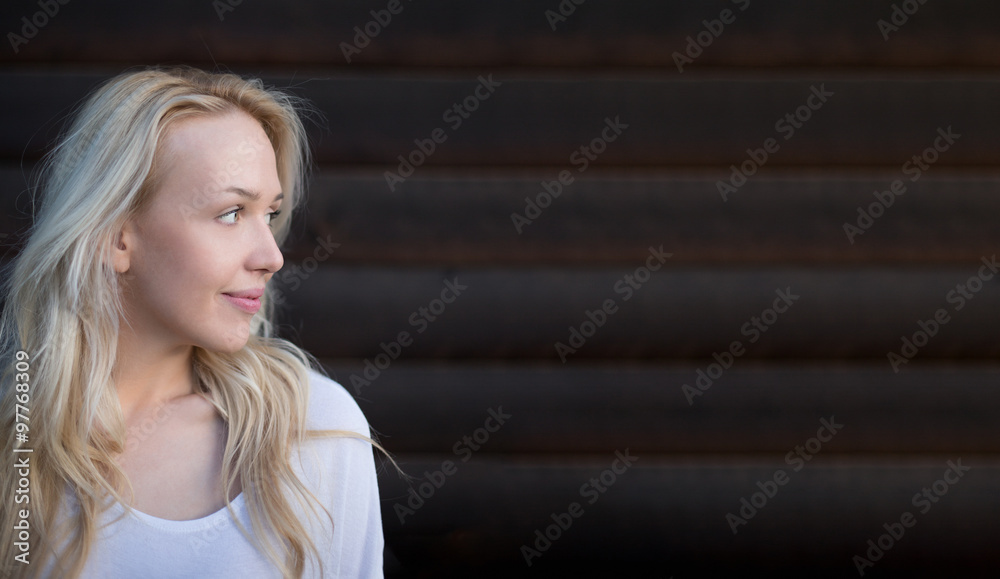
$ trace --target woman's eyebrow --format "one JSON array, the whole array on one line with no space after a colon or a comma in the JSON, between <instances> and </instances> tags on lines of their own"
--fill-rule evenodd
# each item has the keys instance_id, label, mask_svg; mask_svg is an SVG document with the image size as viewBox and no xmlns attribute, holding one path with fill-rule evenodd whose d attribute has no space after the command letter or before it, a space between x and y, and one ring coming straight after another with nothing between
<instances>
[{"instance_id":1,"label":"woman's eyebrow","mask_svg":"<svg viewBox=\"0 0 1000 579\"><path fill-rule=\"evenodd\" d=\"M259 200L261 195L259 192L249 190L239 187L232 186L222 191L225 192L233 192L241 196L249 199L253 201ZM275 197L274 201L278 201L284 198L283 191Z\"/></svg>"}]
</instances>

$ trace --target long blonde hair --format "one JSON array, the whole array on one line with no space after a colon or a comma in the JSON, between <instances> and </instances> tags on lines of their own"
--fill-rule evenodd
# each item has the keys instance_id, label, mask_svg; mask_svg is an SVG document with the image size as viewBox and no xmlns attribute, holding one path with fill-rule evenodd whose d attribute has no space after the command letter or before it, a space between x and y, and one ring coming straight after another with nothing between
<instances>
[{"instance_id":1,"label":"long blonde hair","mask_svg":"<svg viewBox=\"0 0 1000 579\"><path fill-rule=\"evenodd\" d=\"M4 505L0 533L0 569L12 565L15 577L37 577L52 562L61 577L76 578L84 568L96 530L96 520L111 498L121 502L129 481L113 458L125 449L126 428L112 379L122 307L117 276L111 264L111 247L125 223L148 204L157 184L157 149L171 124L182 118L243 111L259 122L273 146L287 211L272 220L272 230L279 246L287 236L291 211L301 199L311 156L299 112L303 104L289 95L233 74L213 74L191 68L148 69L121 74L102 85L82 104L56 147L44 158L38 186L43 198L29 237L4 284L5 303L0 323L0 436L4 441L0 488ZM194 348L194 368L199 386L227 423L228 433L222 472L227 506L232 514L228 491L239 476L251 517L252 534L239 526L288 579L302 575L307 557L319 556L292 504L323 508L291 470L290 450L308 436L352 433L305 430L309 370L322 368L311 355L287 341L272 335L273 296L269 287L245 347L233 354ZM16 442L17 402L15 356L29 357L28 444ZM15 564L18 510L29 508L31 564ZM13 502L21 477L8 461L13 456L30 456L28 507ZM80 507L75 516L57 525L67 487L72 490ZM14 447L31 447L31 453L14 454ZM277 537L277 544L257 538Z\"/></svg>"}]
</instances>

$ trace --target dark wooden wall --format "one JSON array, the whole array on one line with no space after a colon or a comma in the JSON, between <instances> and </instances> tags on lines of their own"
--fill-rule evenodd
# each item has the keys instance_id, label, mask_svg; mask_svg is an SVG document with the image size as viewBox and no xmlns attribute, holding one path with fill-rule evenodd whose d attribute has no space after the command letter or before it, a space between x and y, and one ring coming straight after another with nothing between
<instances>
[{"instance_id":1,"label":"dark wooden wall","mask_svg":"<svg viewBox=\"0 0 1000 579\"><path fill-rule=\"evenodd\" d=\"M0 49L0 230L12 246L25 226L25 178L72 105L97 83L131 65L181 62L257 75L312 101L323 116L311 129L318 166L308 204L285 257L283 332L323 359L332 375L352 391L389 450L417 478L451 460L456 468L412 514L399 509L427 479L406 483L387 469L381 481L390 574L398 576L699 576L768 570L780 576L857 576L857 559L907 511L916 521L864 575L976 574L1000 563L995 535L1000 477L998 288L991 279L962 299L954 292L1000 250L1000 113L1000 5L985 0L613 2L408 2L349 63L342 49L388 2L247 0L233 6L186 0L167 4L112 1L66 3L27 44ZM780 469L789 479L734 535L726 518ZM521 551L575 501L584 512L528 567ZM565 170L574 180L520 233L511 217ZM739 190L721 196L717 185L771 137L777 148ZM948 319L897 373L888 358L939 309ZM437 129L442 141L406 181L389 186L384 175ZM639 458L591 505L580 488L626 451ZM556 347L610 298L614 307L599 329L563 361ZM674 56L725 11L735 18L680 72ZM684 389L736 340L743 350L708 389L686 397ZM600 135L608 118L628 125L584 171L571 154ZM898 179L907 189L861 235L844 231ZM627 299L615 284L645 264L651 246L672 255ZM785 458L830 419L844 426L805 463ZM510 416L466 462L463 442L498 408ZM498 84L459 125L443 111L473 94L482 76ZM944 476L949 461L970 467L933 504L912 499ZM903 165L950 129L957 136L920 175ZM759 334L744 325L772 306L780 289L799 296ZM19 0L2 7L3 32L18 31L39 5ZM420 307L436 307L446 279L468 287L432 321L419 322ZM776 122L809 102L814 89L827 94L794 133ZM380 372L366 368L402 331L411 339ZM330 255L317 251L319 238L339 245ZM545 11L570 13L551 26Z\"/></svg>"}]
</instances>

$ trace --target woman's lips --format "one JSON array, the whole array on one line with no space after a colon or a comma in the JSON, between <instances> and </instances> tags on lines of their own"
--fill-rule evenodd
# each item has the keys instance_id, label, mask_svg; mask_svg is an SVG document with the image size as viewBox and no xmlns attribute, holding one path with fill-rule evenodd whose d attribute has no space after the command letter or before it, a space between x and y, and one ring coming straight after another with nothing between
<instances>
[{"instance_id":1,"label":"woman's lips","mask_svg":"<svg viewBox=\"0 0 1000 579\"><path fill-rule=\"evenodd\" d=\"M226 299L236 307L249 314L254 314L258 312L261 307L260 298L252 298L238 297L228 294L222 294Z\"/></svg>"}]
</instances>

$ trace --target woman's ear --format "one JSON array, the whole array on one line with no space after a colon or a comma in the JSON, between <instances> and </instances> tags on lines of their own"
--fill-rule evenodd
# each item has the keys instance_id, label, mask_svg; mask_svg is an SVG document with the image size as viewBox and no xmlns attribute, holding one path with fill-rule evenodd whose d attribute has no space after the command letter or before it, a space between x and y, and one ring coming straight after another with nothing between
<instances>
[{"instance_id":1,"label":"woman's ear","mask_svg":"<svg viewBox=\"0 0 1000 579\"><path fill-rule=\"evenodd\" d=\"M135 237L133 224L130 220L117 235L111 250L112 254L112 264L116 272L120 274L127 273L130 267L131 257Z\"/></svg>"}]
</instances>

